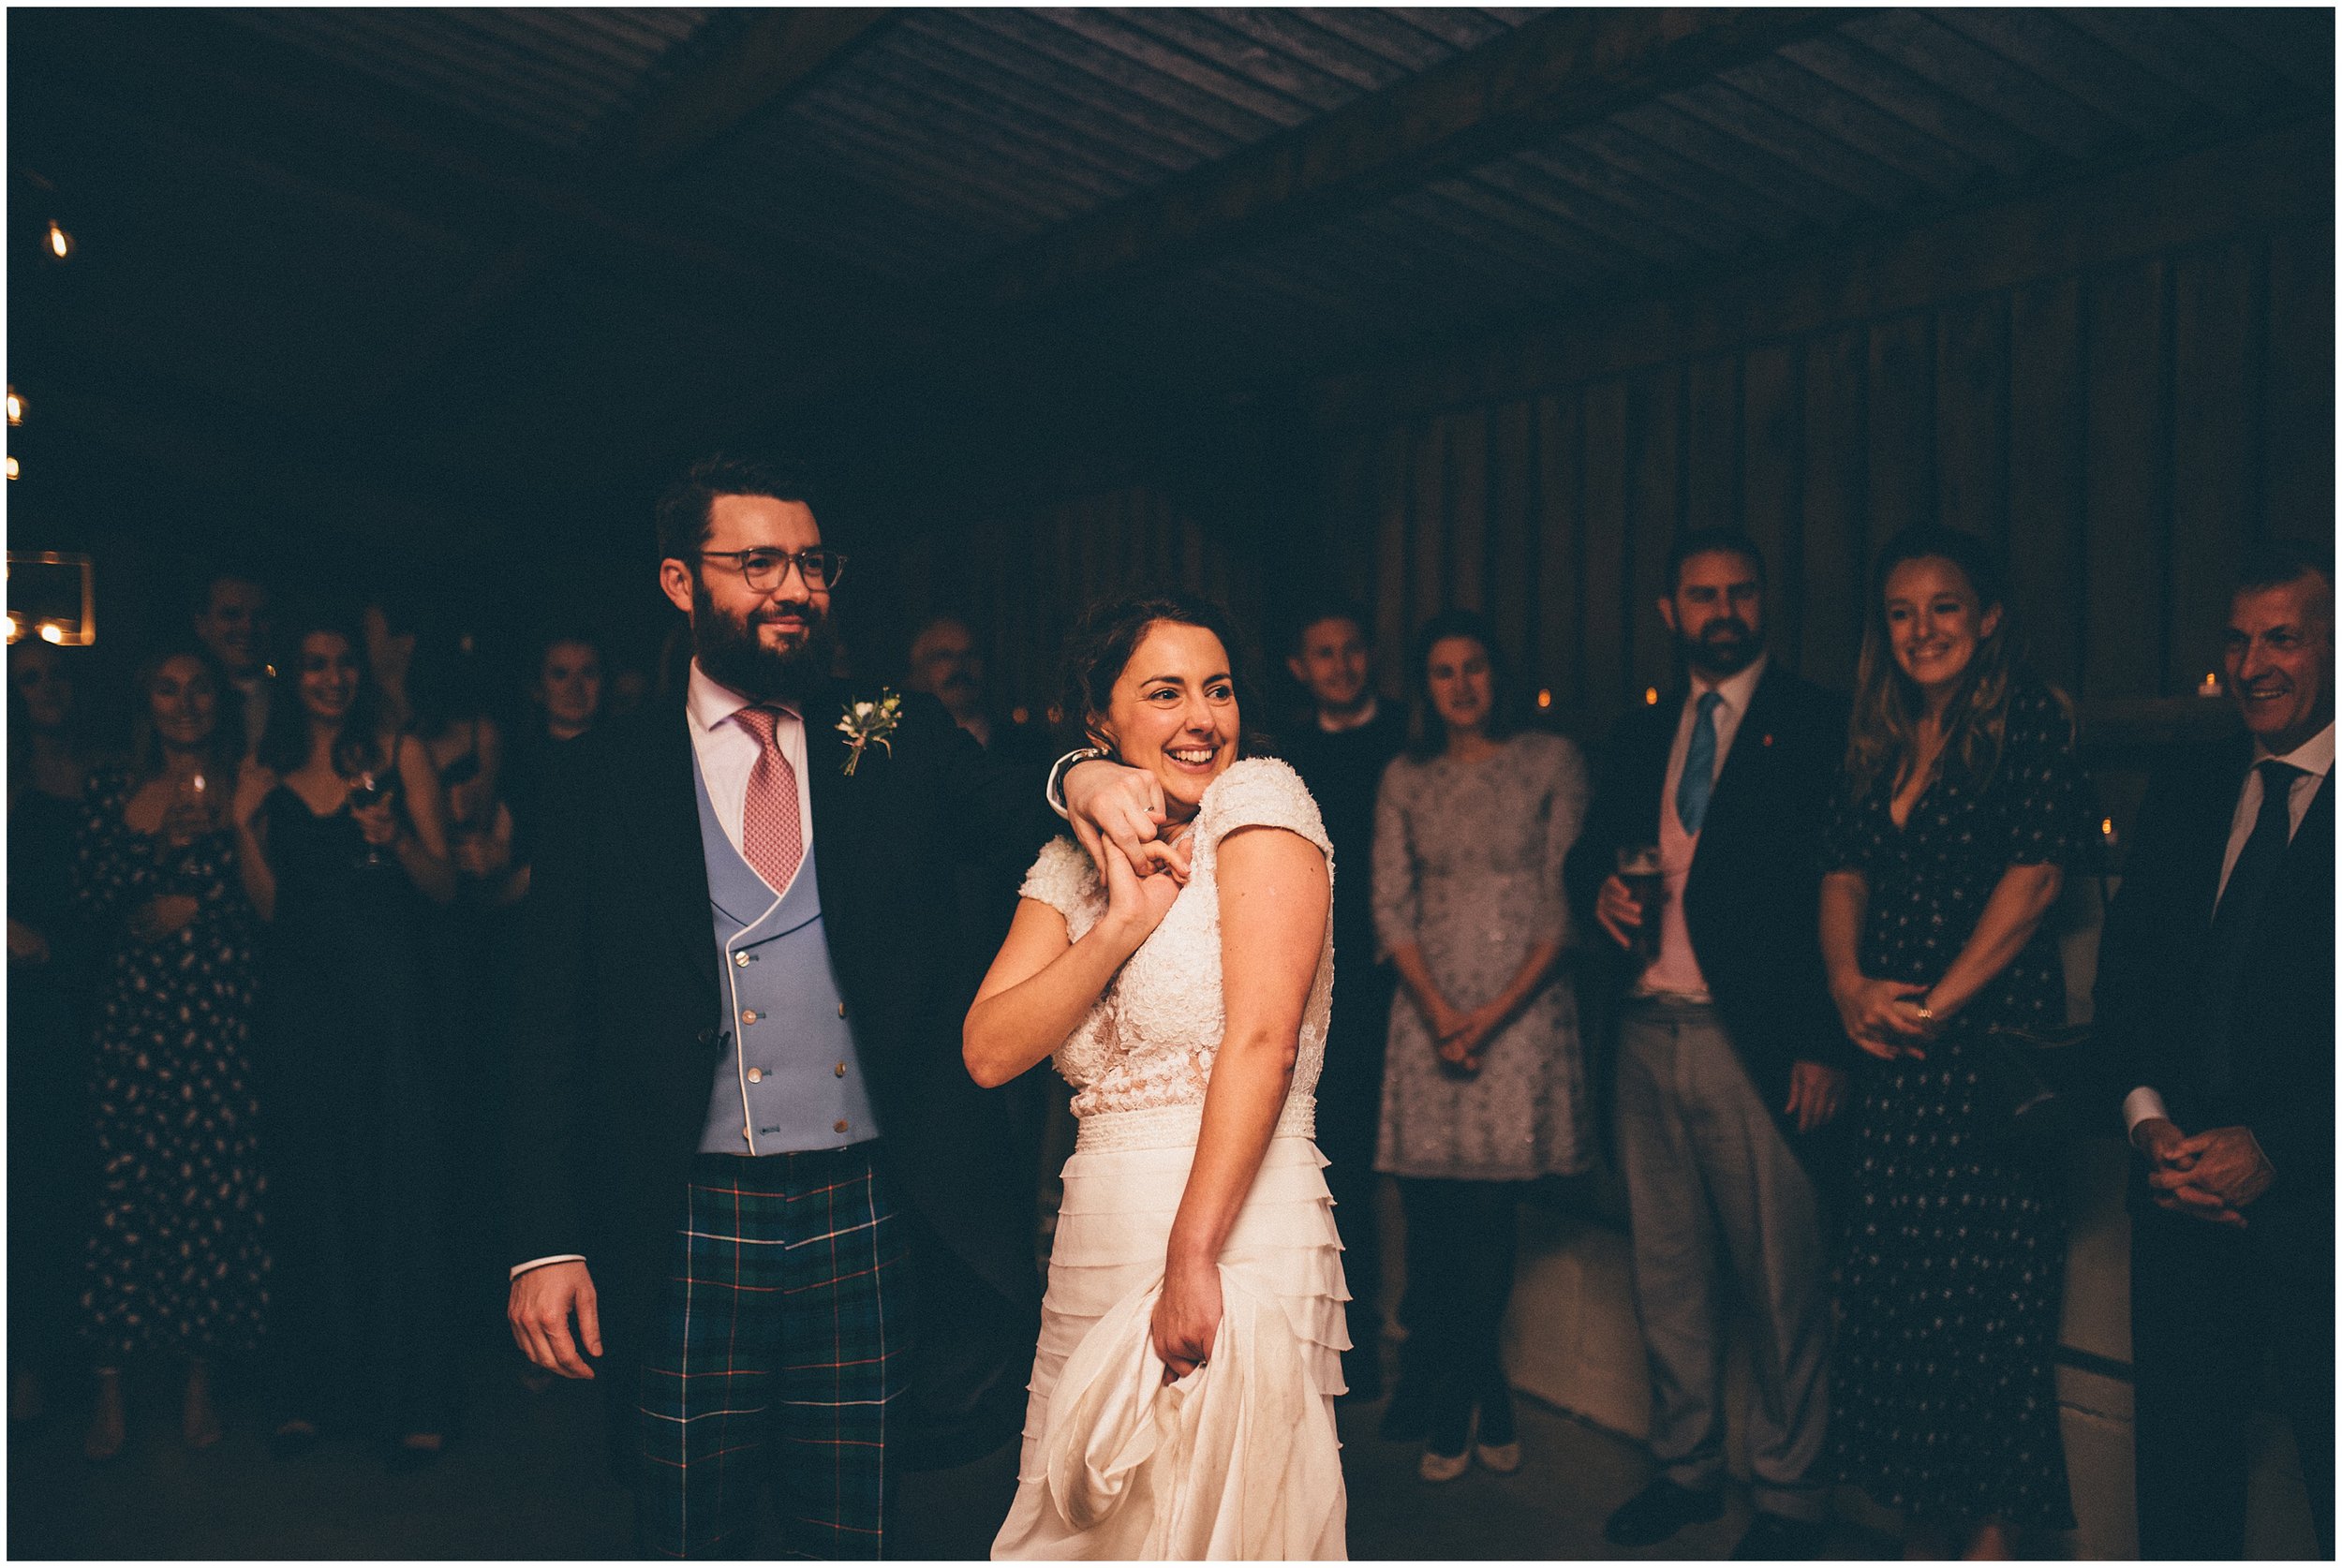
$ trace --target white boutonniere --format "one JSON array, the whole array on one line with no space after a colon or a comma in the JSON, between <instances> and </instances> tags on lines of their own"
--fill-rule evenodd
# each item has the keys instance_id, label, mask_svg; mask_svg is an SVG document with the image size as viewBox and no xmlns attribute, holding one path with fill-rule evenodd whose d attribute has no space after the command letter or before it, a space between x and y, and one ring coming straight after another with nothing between
<instances>
[{"instance_id":1,"label":"white boutonniere","mask_svg":"<svg viewBox=\"0 0 2342 1568\"><path fill-rule=\"evenodd\" d=\"M850 750L842 771L847 777L852 776L867 745L875 743L891 754L890 737L899 721L900 697L890 689L882 689L878 700L851 702L836 728L848 738Z\"/></svg>"}]
</instances>

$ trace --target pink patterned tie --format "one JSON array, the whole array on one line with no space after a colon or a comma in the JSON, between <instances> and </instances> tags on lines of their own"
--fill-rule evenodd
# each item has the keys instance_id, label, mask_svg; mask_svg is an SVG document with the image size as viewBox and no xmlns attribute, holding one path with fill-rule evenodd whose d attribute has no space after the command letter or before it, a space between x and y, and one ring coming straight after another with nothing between
<instances>
[{"instance_id":1,"label":"pink patterned tie","mask_svg":"<svg viewBox=\"0 0 2342 1568\"><path fill-rule=\"evenodd\" d=\"M749 778L744 805L742 839L746 858L776 893L785 892L803 858L804 846L795 773L777 742L776 728L780 713L770 707L749 706L739 710L737 719L760 743L760 756Z\"/></svg>"}]
</instances>

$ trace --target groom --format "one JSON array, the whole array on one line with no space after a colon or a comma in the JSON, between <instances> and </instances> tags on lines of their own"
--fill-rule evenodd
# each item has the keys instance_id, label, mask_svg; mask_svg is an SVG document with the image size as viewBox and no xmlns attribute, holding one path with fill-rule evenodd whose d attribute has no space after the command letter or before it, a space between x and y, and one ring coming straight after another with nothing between
<instances>
[{"instance_id":1,"label":"groom","mask_svg":"<svg viewBox=\"0 0 2342 1568\"><path fill-rule=\"evenodd\" d=\"M803 477L769 465L719 458L700 462L659 503L660 586L689 620L694 654L684 702L585 739L547 790L544 836L519 925L525 995L514 1042L512 1331L538 1366L604 1383L637 1493L637 1542L646 1556L733 1555L749 1547L761 1489L770 1483L791 1556L880 1557L887 1477L904 1468L973 1458L1015 1434L1037 1327L1032 1191L999 1092L978 1089L959 1065L962 966L951 960L953 860L970 853L1031 855L1056 826L1038 775L994 763L933 702L833 682L830 599L846 562L824 546ZM1158 808L1140 775L1091 762L1065 776L1068 807L1141 858Z\"/></svg>"}]
</instances>

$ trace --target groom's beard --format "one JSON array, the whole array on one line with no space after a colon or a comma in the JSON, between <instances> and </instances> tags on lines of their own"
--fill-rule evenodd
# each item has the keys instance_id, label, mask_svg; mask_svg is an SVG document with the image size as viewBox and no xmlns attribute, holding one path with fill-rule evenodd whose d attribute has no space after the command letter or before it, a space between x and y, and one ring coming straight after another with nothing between
<instances>
[{"instance_id":1,"label":"groom's beard","mask_svg":"<svg viewBox=\"0 0 2342 1568\"><path fill-rule=\"evenodd\" d=\"M716 608L704 584L694 584L692 627L694 654L702 669L715 681L759 702L799 698L829 674L833 665L834 633L828 613L809 600L790 605L790 612L809 623L807 636L794 649L779 650L762 643L759 628L773 613L761 609L738 621Z\"/></svg>"}]
</instances>

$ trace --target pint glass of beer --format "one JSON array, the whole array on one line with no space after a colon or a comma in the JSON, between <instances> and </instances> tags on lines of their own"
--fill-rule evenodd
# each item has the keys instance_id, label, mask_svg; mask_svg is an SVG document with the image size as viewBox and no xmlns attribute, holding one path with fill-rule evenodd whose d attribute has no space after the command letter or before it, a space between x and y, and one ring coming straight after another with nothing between
<instances>
[{"instance_id":1,"label":"pint glass of beer","mask_svg":"<svg viewBox=\"0 0 2342 1568\"><path fill-rule=\"evenodd\" d=\"M1638 902L1642 918L1629 951L1638 964L1648 965L1657 957L1659 939L1659 915L1665 891L1661 850L1654 844L1627 844L1619 846L1616 852L1617 874Z\"/></svg>"}]
</instances>

